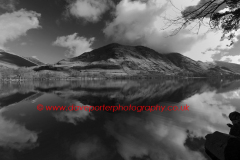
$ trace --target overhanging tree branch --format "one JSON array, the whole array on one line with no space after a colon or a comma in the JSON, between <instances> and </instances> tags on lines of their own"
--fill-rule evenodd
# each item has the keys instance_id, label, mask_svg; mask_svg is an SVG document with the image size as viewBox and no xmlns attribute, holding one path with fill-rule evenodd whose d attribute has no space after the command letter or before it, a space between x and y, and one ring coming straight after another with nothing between
<instances>
[{"instance_id":1,"label":"overhanging tree branch","mask_svg":"<svg viewBox=\"0 0 240 160\"><path fill-rule=\"evenodd\" d=\"M223 36L224 38L227 34L227 38L231 40L235 37L235 33L240 27L240 0L224 0L220 2L218 1L220 0L210 0L204 3L203 2L205 1L201 0L199 4L195 6L191 6L184 9L186 10L181 11L181 16L175 19L168 19L171 23L167 27L167 28L173 25L179 25L180 23L180 27L177 27L174 31L172 35L176 34L181 30L192 23L196 23L192 29L196 27L197 26L199 26L197 33L198 33L199 29L202 24L204 24L204 19L209 19L209 23L208 24L211 29L219 29L223 31ZM170 2L174 7L175 8L179 10L172 2L173 1L169 0ZM220 13L220 9L222 10ZM222 7L223 5L223 8L219 8Z\"/></svg>"}]
</instances>

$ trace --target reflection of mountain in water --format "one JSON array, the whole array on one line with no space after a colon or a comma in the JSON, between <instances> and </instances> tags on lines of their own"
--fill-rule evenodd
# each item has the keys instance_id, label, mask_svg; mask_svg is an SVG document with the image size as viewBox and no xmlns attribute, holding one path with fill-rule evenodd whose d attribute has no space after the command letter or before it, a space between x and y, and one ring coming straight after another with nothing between
<instances>
[{"instance_id":1,"label":"reflection of mountain in water","mask_svg":"<svg viewBox=\"0 0 240 160\"><path fill-rule=\"evenodd\" d=\"M33 101L42 95L42 93L38 93L40 92L34 90L34 84L28 83L21 83L23 84L15 83L0 83L0 91L1 89L0 96L0 108L11 105L17 103L18 103L25 100L26 101Z\"/></svg>"},{"instance_id":2,"label":"reflection of mountain in water","mask_svg":"<svg viewBox=\"0 0 240 160\"><path fill-rule=\"evenodd\" d=\"M113 81L61 81L57 82L51 81L43 81L27 83L20 83L22 84L15 83L7 84L1 83L0 103L0 107L7 106L24 100L34 102L38 98L44 93L54 93L59 96L66 99L70 99L79 101L84 104L93 105L103 105L101 104L110 105L155 105L161 102L179 102L183 100L196 94L199 94L208 91L212 91L216 90L221 93L230 91L235 90L240 87L240 81L227 81L223 80L215 81L211 81L206 79L192 80L194 79L182 80L165 80L161 79L159 80L149 80L133 81L129 80Z\"/></svg>"},{"instance_id":3,"label":"reflection of mountain in water","mask_svg":"<svg viewBox=\"0 0 240 160\"><path fill-rule=\"evenodd\" d=\"M81 86L75 87L67 91L58 91L57 94L62 97L66 97L71 99L75 99L80 101L84 104L97 105L103 105L101 104L110 105L130 105L128 104L137 105L155 105L160 102L167 101L178 102L188 97L197 90L199 91L202 85L205 85L201 83L180 83L177 81L164 81L160 82L152 81L124 81L122 82L108 82L96 83L92 84L88 82L82 83Z\"/></svg>"},{"instance_id":4,"label":"reflection of mountain in water","mask_svg":"<svg viewBox=\"0 0 240 160\"><path fill-rule=\"evenodd\" d=\"M61 86L56 86L49 89L38 88L39 91L53 92L62 97L68 99L72 99L77 100L84 104L95 105L103 105L101 104L110 105L148 105L155 105L161 102L179 102L195 94L199 94L208 91L218 90L222 90L222 86L226 88L229 82L225 81L213 82L205 80L187 80L183 81L169 80L153 80L151 81L77 81L70 84L64 84ZM239 82L231 82L237 85L240 86ZM224 84L227 83L227 85Z\"/></svg>"},{"instance_id":5,"label":"reflection of mountain in water","mask_svg":"<svg viewBox=\"0 0 240 160\"><path fill-rule=\"evenodd\" d=\"M25 159L57 159L61 160L72 159L89 159L93 160L104 159L108 160L117 159L121 160L140 159L170 159L175 160L182 159L186 160L199 159L207 159L203 149L205 140L204 136L209 133L216 130L223 132L226 131L228 120L224 115L236 109L224 100L223 96L227 96L226 94L216 95L216 92L221 93L234 90L240 86L239 81L212 81L204 79L179 81L173 80L160 80L142 81L64 81L55 82L51 81L16 84L1 84L1 89L0 96L2 104L6 103L5 100L11 98L17 94L21 94L25 96L21 101L32 101L41 96L36 104L22 103L0 109L0 134L0 141L4 140L2 144L0 142L0 159L6 155L16 155L17 159L22 156ZM176 105L187 104L190 106L190 111L178 112L120 112L116 114L105 112L90 112L80 111L72 112L44 111L38 112L36 108L37 104L71 105L73 104L78 106L87 105L110 104L139 104L154 105L158 103L167 101L176 102ZM17 151L24 148L24 152ZM16 102L13 98L12 103Z\"/></svg>"}]
</instances>

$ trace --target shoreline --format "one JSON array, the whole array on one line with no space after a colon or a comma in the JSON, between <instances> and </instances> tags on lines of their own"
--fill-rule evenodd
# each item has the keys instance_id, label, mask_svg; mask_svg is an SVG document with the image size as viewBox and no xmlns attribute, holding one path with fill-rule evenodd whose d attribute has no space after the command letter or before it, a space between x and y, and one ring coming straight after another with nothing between
<instances>
[{"instance_id":1,"label":"shoreline","mask_svg":"<svg viewBox=\"0 0 240 160\"><path fill-rule=\"evenodd\" d=\"M113 77L109 76L111 77L76 77L58 78L24 78L18 79L20 78L14 78L0 79L0 82L3 82L8 81L6 82L13 81L51 81L56 80L60 81L64 80L67 81L84 80L113 80L130 79L128 80L132 79L135 80L140 79L138 80L145 79L170 79L168 80L174 79L178 80L189 79L225 79L229 79L236 80L240 79L240 78L236 77L200 77L186 77L168 76L125 76Z\"/></svg>"}]
</instances>

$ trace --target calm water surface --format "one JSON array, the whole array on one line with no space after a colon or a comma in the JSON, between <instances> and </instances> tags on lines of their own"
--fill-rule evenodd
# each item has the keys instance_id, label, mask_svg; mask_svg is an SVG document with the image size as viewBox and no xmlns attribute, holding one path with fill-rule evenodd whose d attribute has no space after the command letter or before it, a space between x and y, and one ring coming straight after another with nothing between
<instances>
[{"instance_id":1,"label":"calm water surface","mask_svg":"<svg viewBox=\"0 0 240 160\"><path fill-rule=\"evenodd\" d=\"M3 160L207 160L209 159L204 150L205 135L212 132L217 131L228 133L229 129L226 124L231 122L228 118L229 113L236 110L240 112L239 102L240 104L240 82L236 81L232 82L224 80L215 81L205 80L184 80L180 81L168 80L155 80L135 81L123 80L121 81L78 81L70 82L64 81L58 82L0 83L0 159ZM113 113L104 111L97 111L93 112L83 111L38 111L37 104L50 105L64 105L69 106L73 104L77 106L88 105L96 106L99 105L157 105L189 105L189 111L182 111L124 112Z\"/></svg>"}]
</instances>

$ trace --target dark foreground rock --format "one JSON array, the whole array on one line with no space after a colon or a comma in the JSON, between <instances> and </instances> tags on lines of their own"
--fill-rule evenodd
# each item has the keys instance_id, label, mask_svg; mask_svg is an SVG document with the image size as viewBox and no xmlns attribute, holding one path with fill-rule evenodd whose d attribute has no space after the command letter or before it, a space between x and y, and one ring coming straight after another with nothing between
<instances>
[{"instance_id":1,"label":"dark foreground rock","mask_svg":"<svg viewBox=\"0 0 240 160\"><path fill-rule=\"evenodd\" d=\"M214 158L217 160L217 159L222 160L240 160L240 141L238 137L233 136L219 132L217 131L212 134L208 134L206 137L206 140L205 147L207 151L206 153L214 160ZM209 152L211 153L208 153Z\"/></svg>"},{"instance_id":2,"label":"dark foreground rock","mask_svg":"<svg viewBox=\"0 0 240 160\"><path fill-rule=\"evenodd\" d=\"M229 114L229 118L232 122L232 124L226 124L230 127L230 131L229 134L222 133L217 131L211 134L206 135L206 140L205 145L206 153L214 160L240 160L240 113L239 113L235 111Z\"/></svg>"}]
</instances>

